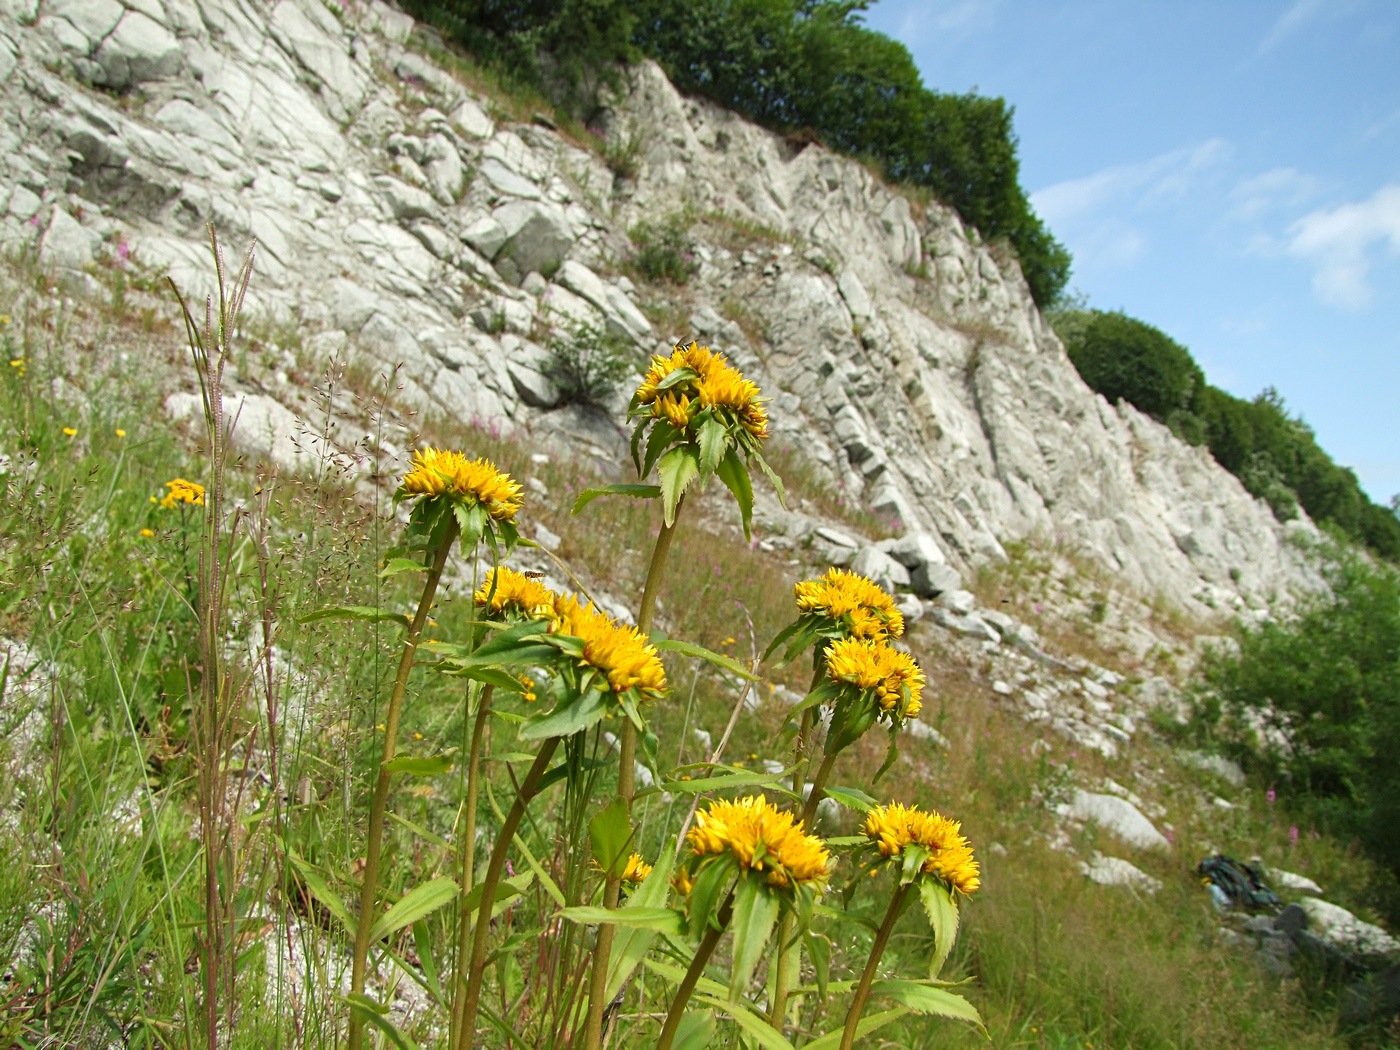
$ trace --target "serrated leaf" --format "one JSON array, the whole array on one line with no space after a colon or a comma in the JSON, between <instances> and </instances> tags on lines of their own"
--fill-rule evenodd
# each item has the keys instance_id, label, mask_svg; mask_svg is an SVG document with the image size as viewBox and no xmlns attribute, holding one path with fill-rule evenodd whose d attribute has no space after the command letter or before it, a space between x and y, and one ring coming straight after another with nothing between
<instances>
[{"instance_id":1,"label":"serrated leaf","mask_svg":"<svg viewBox=\"0 0 1400 1050\"><path fill-rule=\"evenodd\" d=\"M594 860L609 878L618 879L625 868L628 855L628 847L633 837L627 800L621 797L617 797L589 821L589 832Z\"/></svg>"},{"instance_id":2,"label":"serrated leaf","mask_svg":"<svg viewBox=\"0 0 1400 1050\"><path fill-rule=\"evenodd\" d=\"M383 768L391 774L403 774L415 776L433 776L442 774L452 769L454 762L451 754L446 753L434 756L398 756L383 764Z\"/></svg>"},{"instance_id":3,"label":"serrated leaf","mask_svg":"<svg viewBox=\"0 0 1400 1050\"><path fill-rule=\"evenodd\" d=\"M761 677L751 672L734 658L718 653L696 644L676 639L664 638L659 640L653 636L651 642L660 652L676 652L686 656L704 660L749 681L759 681Z\"/></svg>"},{"instance_id":4,"label":"serrated leaf","mask_svg":"<svg viewBox=\"0 0 1400 1050\"><path fill-rule=\"evenodd\" d=\"M377 575L381 578L387 578L401 573L410 572L426 573L429 568L413 558L395 557L387 560L385 566Z\"/></svg>"},{"instance_id":5,"label":"serrated leaf","mask_svg":"<svg viewBox=\"0 0 1400 1050\"><path fill-rule=\"evenodd\" d=\"M373 941L404 927L433 912L458 896L458 885L452 878L441 876L411 889L371 926L370 937Z\"/></svg>"},{"instance_id":6,"label":"serrated leaf","mask_svg":"<svg viewBox=\"0 0 1400 1050\"><path fill-rule=\"evenodd\" d=\"M940 881L934 878L924 878L920 883L919 889L922 902L935 936L935 951L930 960L929 978L938 978L957 936L959 924L959 910L950 890Z\"/></svg>"},{"instance_id":7,"label":"serrated leaf","mask_svg":"<svg viewBox=\"0 0 1400 1050\"><path fill-rule=\"evenodd\" d=\"M974 1006L961 996L942 989L911 981L901 980L879 981L872 985L871 994L891 998L918 1014L929 1014L967 1020L982 1028L981 1016Z\"/></svg>"},{"instance_id":8,"label":"serrated leaf","mask_svg":"<svg viewBox=\"0 0 1400 1050\"><path fill-rule=\"evenodd\" d=\"M565 737L589 728L595 724L606 714L608 705L604 694L599 691L589 689L549 712L527 719L518 732L522 740L540 740L556 736Z\"/></svg>"},{"instance_id":9,"label":"serrated leaf","mask_svg":"<svg viewBox=\"0 0 1400 1050\"><path fill-rule=\"evenodd\" d=\"M336 606L321 609L299 618L298 623L304 624L329 619L346 619L373 622L395 622L406 628L410 623L409 618L404 614L369 606Z\"/></svg>"},{"instance_id":10,"label":"serrated leaf","mask_svg":"<svg viewBox=\"0 0 1400 1050\"><path fill-rule=\"evenodd\" d=\"M662 783L661 790L673 793L696 794L730 789L779 786L786 774L772 774L741 770L736 772L690 780L669 780Z\"/></svg>"},{"instance_id":11,"label":"serrated leaf","mask_svg":"<svg viewBox=\"0 0 1400 1050\"><path fill-rule=\"evenodd\" d=\"M577 906L563 909L559 913L563 918L583 924L614 924L627 927L655 931L674 936L680 934L684 928L684 914L671 908L637 907L630 906L614 909L586 906Z\"/></svg>"},{"instance_id":12,"label":"serrated leaf","mask_svg":"<svg viewBox=\"0 0 1400 1050\"><path fill-rule=\"evenodd\" d=\"M593 500L603 495L620 495L642 499L651 499L659 497L661 493L660 487L652 484L613 484L583 490L578 495L571 513L576 515Z\"/></svg>"},{"instance_id":13,"label":"serrated leaf","mask_svg":"<svg viewBox=\"0 0 1400 1050\"><path fill-rule=\"evenodd\" d=\"M723 459L727 444L727 431L724 425L711 417L700 426L698 435L699 459L699 467L702 474L709 475L715 472Z\"/></svg>"},{"instance_id":14,"label":"serrated leaf","mask_svg":"<svg viewBox=\"0 0 1400 1050\"><path fill-rule=\"evenodd\" d=\"M701 992L697 989L693 999L701 1003L717 1007L726 1013L764 1050L793 1050L792 1044L780 1033L770 1025L766 1017L760 1015L742 1001L728 1000Z\"/></svg>"},{"instance_id":15,"label":"serrated leaf","mask_svg":"<svg viewBox=\"0 0 1400 1050\"><path fill-rule=\"evenodd\" d=\"M730 926L733 936L732 958L729 991L731 1000L738 1000L747 988L754 969L765 951L772 934L779 910L779 901L759 876L741 876L737 884Z\"/></svg>"},{"instance_id":16,"label":"serrated leaf","mask_svg":"<svg viewBox=\"0 0 1400 1050\"><path fill-rule=\"evenodd\" d=\"M751 539L751 524L753 504L752 483L747 470L734 449L731 448L719 464L716 470L717 475L734 496L741 512L741 521L746 541Z\"/></svg>"},{"instance_id":17,"label":"serrated leaf","mask_svg":"<svg viewBox=\"0 0 1400 1050\"><path fill-rule=\"evenodd\" d=\"M656 421L647 439L644 459L639 466L639 476L644 477L649 476L658 459L664 451L683 435L684 431L666 420L662 419Z\"/></svg>"},{"instance_id":18,"label":"serrated leaf","mask_svg":"<svg viewBox=\"0 0 1400 1050\"><path fill-rule=\"evenodd\" d=\"M687 486L698 476L699 469L695 451L685 445L671 449L662 456L657 465L661 486L664 522L669 527L674 525L677 506Z\"/></svg>"},{"instance_id":19,"label":"serrated leaf","mask_svg":"<svg viewBox=\"0 0 1400 1050\"><path fill-rule=\"evenodd\" d=\"M826 787L825 792L826 796L833 799L846 808L860 812L867 813L878 804L878 800L858 789L846 787Z\"/></svg>"}]
</instances>

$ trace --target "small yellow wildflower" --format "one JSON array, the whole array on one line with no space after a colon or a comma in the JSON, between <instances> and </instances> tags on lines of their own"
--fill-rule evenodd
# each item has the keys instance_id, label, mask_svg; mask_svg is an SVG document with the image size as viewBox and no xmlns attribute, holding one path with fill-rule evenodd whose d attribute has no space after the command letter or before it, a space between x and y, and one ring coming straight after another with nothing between
<instances>
[{"instance_id":1,"label":"small yellow wildflower","mask_svg":"<svg viewBox=\"0 0 1400 1050\"><path fill-rule=\"evenodd\" d=\"M848 638L833 642L826 654L827 676L833 681L854 685L863 690L873 690L883 715L900 720L916 716L921 709L921 693L926 680L924 674L912 657L895 649L883 640Z\"/></svg>"},{"instance_id":2,"label":"small yellow wildflower","mask_svg":"<svg viewBox=\"0 0 1400 1050\"><path fill-rule=\"evenodd\" d=\"M555 603L558 596L549 588L520 572L506 567L497 567L489 571L485 581L474 594L476 604L488 607L493 614L510 614L522 616L528 619L548 619L553 617Z\"/></svg>"},{"instance_id":3,"label":"small yellow wildflower","mask_svg":"<svg viewBox=\"0 0 1400 1050\"><path fill-rule=\"evenodd\" d=\"M143 528L139 530L139 536L146 538L153 538L155 535L154 531L148 528Z\"/></svg>"},{"instance_id":4,"label":"small yellow wildflower","mask_svg":"<svg viewBox=\"0 0 1400 1050\"><path fill-rule=\"evenodd\" d=\"M66 436L70 438L76 437L78 430L71 427L66 427L62 429L62 433Z\"/></svg>"},{"instance_id":5,"label":"small yellow wildflower","mask_svg":"<svg viewBox=\"0 0 1400 1050\"><path fill-rule=\"evenodd\" d=\"M446 496L455 500L482 504L494 520L511 521L523 503L523 487L487 459L467 460L461 453L428 447L414 452L413 465L403 479L400 492L408 498Z\"/></svg>"},{"instance_id":6,"label":"small yellow wildflower","mask_svg":"<svg viewBox=\"0 0 1400 1050\"><path fill-rule=\"evenodd\" d=\"M853 637L872 639L901 636L904 631L904 620L890 595L868 578L839 568L831 568L818 579L799 582L794 589L796 604L801 612L819 614L845 623Z\"/></svg>"},{"instance_id":7,"label":"small yellow wildflower","mask_svg":"<svg viewBox=\"0 0 1400 1050\"><path fill-rule=\"evenodd\" d=\"M665 671L655 647L634 627L616 622L589 604L583 607L571 596L562 596L555 601L555 616L551 632L580 639L584 644L583 663L603 673L615 694L635 689L645 697L658 698L666 691Z\"/></svg>"},{"instance_id":8,"label":"small yellow wildflower","mask_svg":"<svg viewBox=\"0 0 1400 1050\"><path fill-rule=\"evenodd\" d=\"M200 506L204 505L205 495L205 488L198 483L188 481L182 478L176 478L164 484L168 492L159 501L159 505L165 509L173 509L179 505Z\"/></svg>"},{"instance_id":9,"label":"small yellow wildflower","mask_svg":"<svg viewBox=\"0 0 1400 1050\"><path fill-rule=\"evenodd\" d=\"M633 885L639 884L649 876L652 870L653 866L645 862L643 858L637 853L632 853L629 857L620 879L625 883Z\"/></svg>"},{"instance_id":10,"label":"small yellow wildflower","mask_svg":"<svg viewBox=\"0 0 1400 1050\"><path fill-rule=\"evenodd\" d=\"M921 811L916 805L906 806L895 802L871 810L862 829L863 833L876 844L884 857L893 860L901 857L908 846L916 844L927 850L929 855L922 866L922 871L944 880L951 888L969 895L980 887L980 870L971 847L960 833L960 823L935 812Z\"/></svg>"},{"instance_id":11,"label":"small yellow wildflower","mask_svg":"<svg viewBox=\"0 0 1400 1050\"><path fill-rule=\"evenodd\" d=\"M536 684L533 679L525 675L520 675L519 679L523 687L521 695L526 702L532 703L536 702L538 698L534 688Z\"/></svg>"},{"instance_id":12,"label":"small yellow wildflower","mask_svg":"<svg viewBox=\"0 0 1400 1050\"><path fill-rule=\"evenodd\" d=\"M735 801L717 800L696 814L694 826L687 835L687 841L696 857L730 852L744 869L767 873L767 882L772 886L786 888L798 885L819 888L825 884L830 868L830 855L821 839L804 833L801 822L760 796L750 796Z\"/></svg>"},{"instance_id":13,"label":"small yellow wildflower","mask_svg":"<svg viewBox=\"0 0 1400 1050\"><path fill-rule=\"evenodd\" d=\"M124 439L127 435L127 431L122 428L115 428L115 436L120 439Z\"/></svg>"}]
</instances>

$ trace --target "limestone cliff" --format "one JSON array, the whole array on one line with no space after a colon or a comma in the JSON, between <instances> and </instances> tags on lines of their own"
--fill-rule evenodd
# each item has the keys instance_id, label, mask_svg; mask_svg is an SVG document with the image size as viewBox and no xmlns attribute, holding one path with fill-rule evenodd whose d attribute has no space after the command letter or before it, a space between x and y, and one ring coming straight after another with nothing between
<instances>
[{"instance_id":1,"label":"limestone cliff","mask_svg":"<svg viewBox=\"0 0 1400 1050\"><path fill-rule=\"evenodd\" d=\"M414 408L529 429L560 419L540 340L581 320L606 324L648 352L691 337L725 349L775 397L776 436L820 462L852 496L928 536L911 564L968 566L1003 556L1003 543L1028 536L1080 552L1136 587L1186 607L1264 605L1312 576L1281 525L1202 449L1190 448L1129 406L1111 406L1087 389L1031 300L1016 265L937 204L918 206L855 163L813 144L801 148L709 104L680 97L654 65L639 66L603 121L608 141L637 152L626 178L544 121L516 122L423 55L410 18L375 0L343 10L311 0L5 0L0 45L0 237L11 250L31 244L74 292L96 287L91 269L134 260L193 288L204 287L203 224L214 221L230 243L259 239L258 307L303 331L318 354L342 347L404 366L404 397ZM699 218L698 272L682 289L638 288L619 272L633 226L680 212ZM305 393L271 386L244 401L253 447L290 468L296 455L278 436ZM765 505L767 527L792 530L794 520Z\"/></svg>"}]
</instances>

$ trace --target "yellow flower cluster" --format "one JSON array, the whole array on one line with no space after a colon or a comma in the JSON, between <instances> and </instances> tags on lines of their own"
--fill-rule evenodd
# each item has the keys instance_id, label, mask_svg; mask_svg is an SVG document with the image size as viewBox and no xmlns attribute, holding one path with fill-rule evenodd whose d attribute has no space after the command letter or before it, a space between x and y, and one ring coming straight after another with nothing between
<instances>
[{"instance_id":1,"label":"yellow flower cluster","mask_svg":"<svg viewBox=\"0 0 1400 1050\"><path fill-rule=\"evenodd\" d=\"M659 698L666 690L665 671L656 649L637 628L616 622L590 604L584 606L571 596L561 596L554 602L554 621L550 631L580 639L584 644L583 662L606 676L611 691L620 694L636 688L644 697Z\"/></svg>"},{"instance_id":2,"label":"yellow flower cluster","mask_svg":"<svg viewBox=\"0 0 1400 1050\"><path fill-rule=\"evenodd\" d=\"M461 453L428 447L415 451L412 466L403 479L401 492L410 497L448 497L455 500L479 503L485 507L491 518L503 521L512 520L523 504L523 487L485 458L468 460Z\"/></svg>"},{"instance_id":3,"label":"yellow flower cluster","mask_svg":"<svg viewBox=\"0 0 1400 1050\"><path fill-rule=\"evenodd\" d=\"M831 568L818 579L799 582L795 587L796 604L802 613L818 613L847 624L853 637L868 639L881 639L887 636L900 637L904 630L904 621L891 596L868 578L839 568Z\"/></svg>"},{"instance_id":4,"label":"yellow flower cluster","mask_svg":"<svg viewBox=\"0 0 1400 1050\"><path fill-rule=\"evenodd\" d=\"M921 694L926 680L924 674L912 657L895 649L885 641L859 638L847 638L834 641L826 653L827 675L832 681L851 684L863 690L873 690L883 714L900 720L916 716L921 709Z\"/></svg>"},{"instance_id":5,"label":"yellow flower cluster","mask_svg":"<svg viewBox=\"0 0 1400 1050\"><path fill-rule=\"evenodd\" d=\"M768 438L768 420L758 386L732 367L721 354L692 342L688 345L678 345L668 357L656 356L636 393L636 404L650 406L653 417L666 419L678 427L684 428L703 407L716 407L730 410L743 428L759 442ZM658 393L659 384L672 372L687 367L696 373L697 379L684 381Z\"/></svg>"},{"instance_id":6,"label":"yellow flower cluster","mask_svg":"<svg viewBox=\"0 0 1400 1050\"><path fill-rule=\"evenodd\" d=\"M882 855L888 859L900 858L907 847L916 844L926 849L929 855L922 866L922 871L942 879L952 888L965 894L974 893L980 886L980 871L972 849L960 830L960 823L935 812L923 812L916 805L906 806L896 803L874 808L868 815L862 830L878 847Z\"/></svg>"},{"instance_id":7,"label":"yellow flower cluster","mask_svg":"<svg viewBox=\"0 0 1400 1050\"><path fill-rule=\"evenodd\" d=\"M498 567L490 570L485 581L474 594L476 604L488 607L492 614L516 614L528 619L552 619L557 595L547 587L522 573L506 567Z\"/></svg>"},{"instance_id":8,"label":"yellow flower cluster","mask_svg":"<svg viewBox=\"0 0 1400 1050\"><path fill-rule=\"evenodd\" d=\"M203 506L206 491L203 486L197 483L188 481L182 478L177 478L165 483L167 493L159 501L159 505L164 509L173 509L181 505Z\"/></svg>"},{"instance_id":9,"label":"yellow flower cluster","mask_svg":"<svg viewBox=\"0 0 1400 1050\"><path fill-rule=\"evenodd\" d=\"M696 814L694 826L687 835L687 841L697 857L731 852L742 867L757 872L767 872L767 883L783 888L799 885L817 888L825 884L830 864L830 855L821 839L804 833L800 822L789 813L782 812L761 796L749 796L735 801L717 800Z\"/></svg>"},{"instance_id":10,"label":"yellow flower cluster","mask_svg":"<svg viewBox=\"0 0 1400 1050\"><path fill-rule=\"evenodd\" d=\"M632 853L629 857L621 877L622 882L632 885L639 884L649 876L653 866L645 862L643 858L637 853Z\"/></svg>"}]
</instances>

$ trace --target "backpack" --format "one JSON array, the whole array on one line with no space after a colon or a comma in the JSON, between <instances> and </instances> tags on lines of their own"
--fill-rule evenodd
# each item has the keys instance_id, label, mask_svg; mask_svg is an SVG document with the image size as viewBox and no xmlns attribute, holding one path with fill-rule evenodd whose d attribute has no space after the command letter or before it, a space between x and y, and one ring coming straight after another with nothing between
<instances>
[{"instance_id":1,"label":"backpack","mask_svg":"<svg viewBox=\"0 0 1400 1050\"><path fill-rule=\"evenodd\" d=\"M1261 872L1251 865L1238 862L1228 856L1217 854L1203 859L1195 870L1205 883L1219 888L1229 900L1230 907L1252 912L1260 911L1276 914L1283 906L1281 900L1262 880Z\"/></svg>"}]
</instances>

